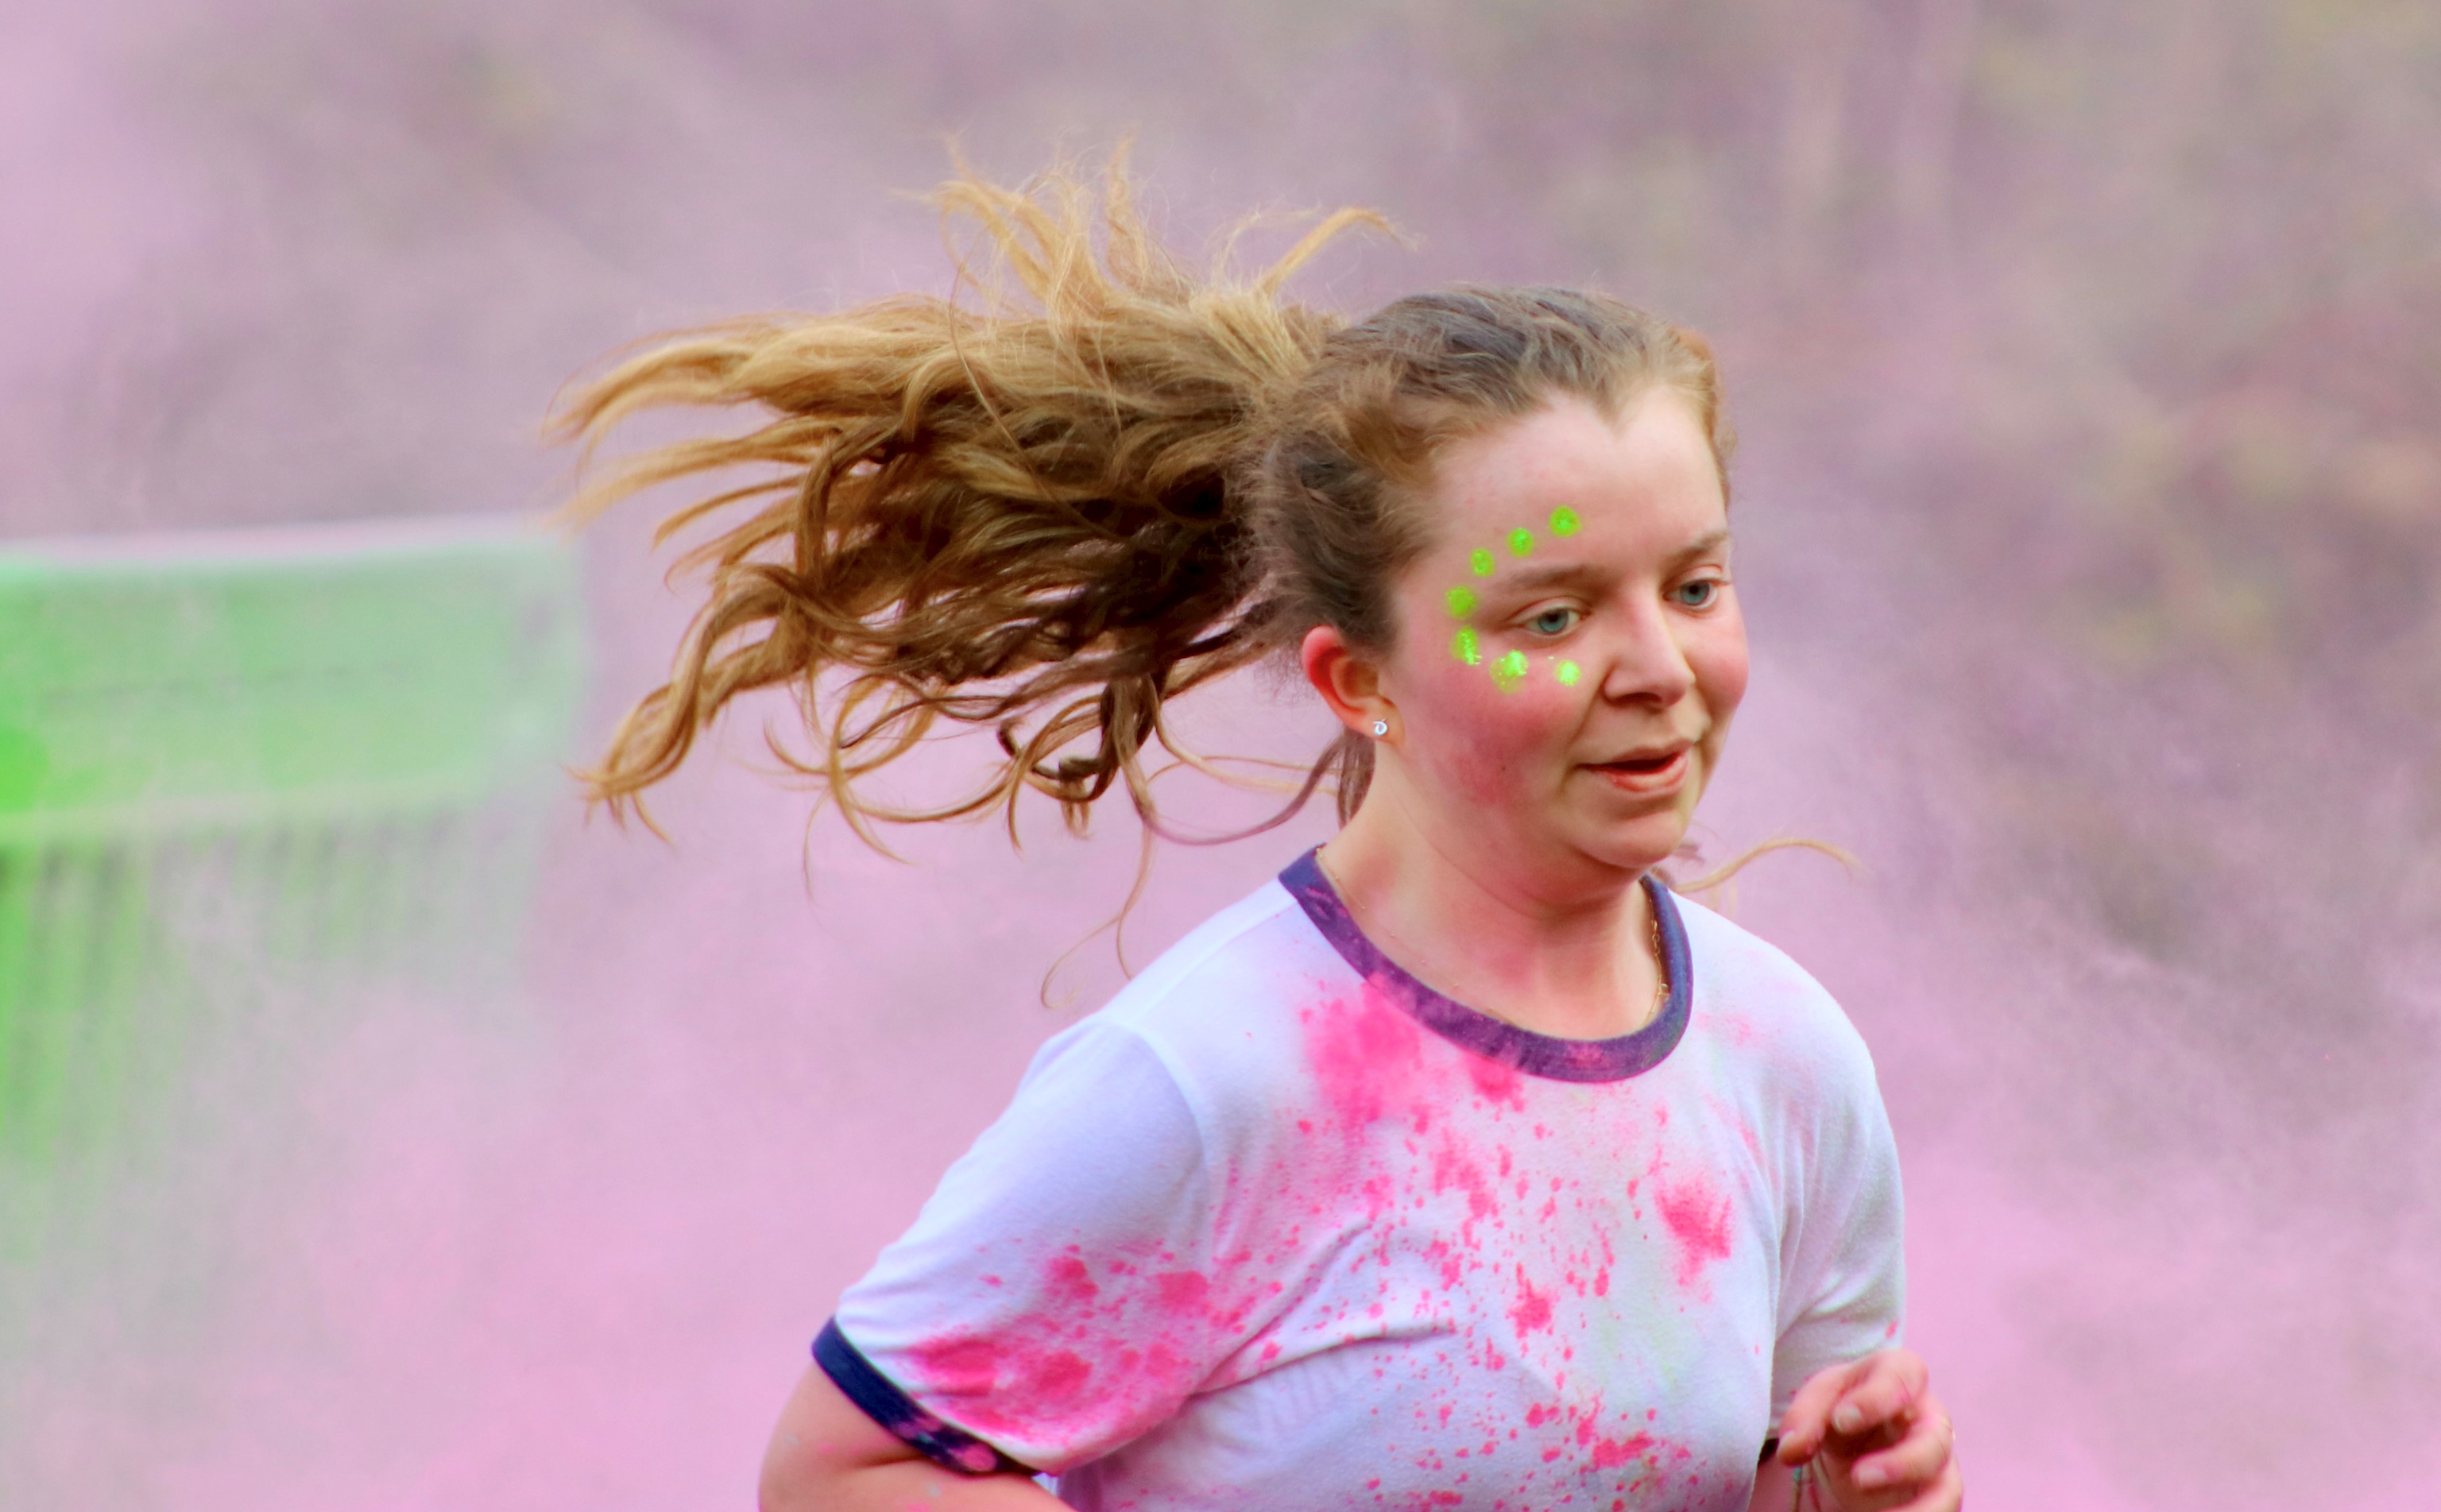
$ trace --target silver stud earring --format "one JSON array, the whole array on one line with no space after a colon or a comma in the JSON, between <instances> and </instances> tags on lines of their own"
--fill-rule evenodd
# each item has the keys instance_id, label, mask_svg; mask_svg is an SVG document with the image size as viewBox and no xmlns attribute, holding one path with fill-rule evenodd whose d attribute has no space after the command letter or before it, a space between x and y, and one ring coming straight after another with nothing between
<instances>
[{"instance_id":1,"label":"silver stud earring","mask_svg":"<svg viewBox=\"0 0 2441 1512\"><path fill-rule=\"evenodd\" d=\"M1372 723L1371 732L1375 738L1385 738L1389 731L1389 726L1386 720L1377 719Z\"/></svg>"}]
</instances>

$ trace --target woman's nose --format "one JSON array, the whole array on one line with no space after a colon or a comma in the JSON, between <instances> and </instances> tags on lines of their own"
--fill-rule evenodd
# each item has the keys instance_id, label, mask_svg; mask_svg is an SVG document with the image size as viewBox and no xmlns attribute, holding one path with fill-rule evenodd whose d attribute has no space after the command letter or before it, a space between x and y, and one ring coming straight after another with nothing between
<instances>
[{"instance_id":1,"label":"woman's nose","mask_svg":"<svg viewBox=\"0 0 2441 1512\"><path fill-rule=\"evenodd\" d=\"M1602 695L1615 701L1647 701L1665 708L1674 704L1694 687L1694 673L1665 615L1655 608L1622 623L1601 688Z\"/></svg>"}]
</instances>

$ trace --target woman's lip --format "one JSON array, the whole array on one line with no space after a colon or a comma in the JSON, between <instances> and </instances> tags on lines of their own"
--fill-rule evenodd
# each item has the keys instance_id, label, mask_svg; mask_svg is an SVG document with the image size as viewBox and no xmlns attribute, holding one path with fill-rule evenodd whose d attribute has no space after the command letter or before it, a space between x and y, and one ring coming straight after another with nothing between
<instances>
[{"instance_id":1,"label":"woman's lip","mask_svg":"<svg viewBox=\"0 0 2441 1512\"><path fill-rule=\"evenodd\" d=\"M1596 765L1586 768L1622 791L1643 794L1664 792L1673 789L1683 782L1689 772L1691 747L1680 747L1662 765L1636 771L1613 765Z\"/></svg>"}]
</instances>

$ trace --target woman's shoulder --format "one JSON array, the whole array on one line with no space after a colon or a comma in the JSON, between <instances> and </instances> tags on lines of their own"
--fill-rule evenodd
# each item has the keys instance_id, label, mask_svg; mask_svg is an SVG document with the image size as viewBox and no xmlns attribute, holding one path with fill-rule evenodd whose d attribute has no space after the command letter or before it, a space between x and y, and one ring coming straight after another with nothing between
<instances>
[{"instance_id":1,"label":"woman's shoulder","mask_svg":"<svg viewBox=\"0 0 2441 1512\"><path fill-rule=\"evenodd\" d=\"M1275 877L1204 920L1167 948L1117 993L1100 1013L1132 1022L1159 1022L1189 1009L1196 1000L1215 992L1242 993L1252 982L1273 977L1282 965L1300 965L1302 910Z\"/></svg>"},{"instance_id":2,"label":"woman's shoulder","mask_svg":"<svg viewBox=\"0 0 2441 1512\"><path fill-rule=\"evenodd\" d=\"M1236 1102L1293 1077L1303 1053L1299 1012L1323 996L1352 984L1347 966L1312 926L1294 898L1274 878L1216 913L1180 939L1087 1020L1140 1040L1161 1059L1190 1101Z\"/></svg>"},{"instance_id":3,"label":"woman's shoulder","mask_svg":"<svg viewBox=\"0 0 2441 1512\"><path fill-rule=\"evenodd\" d=\"M1836 1064L1871 1077L1871 1062L1865 1041L1835 997L1813 975L1781 949L1727 917L1684 895L1672 894L1688 939L1695 981L1697 1018L1733 1042L1788 1056Z\"/></svg>"}]
</instances>

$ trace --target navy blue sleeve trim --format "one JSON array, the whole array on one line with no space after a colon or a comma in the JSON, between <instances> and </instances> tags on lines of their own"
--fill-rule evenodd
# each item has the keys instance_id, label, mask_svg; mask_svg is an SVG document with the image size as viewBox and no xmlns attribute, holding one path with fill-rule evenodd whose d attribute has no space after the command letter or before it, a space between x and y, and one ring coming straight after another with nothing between
<instances>
[{"instance_id":1,"label":"navy blue sleeve trim","mask_svg":"<svg viewBox=\"0 0 2441 1512\"><path fill-rule=\"evenodd\" d=\"M834 1319L826 1323L812 1344L813 1359L834 1384L879 1426L946 1468L969 1476L1010 1472L1033 1475L1036 1471L924 1409L886 1377L843 1336Z\"/></svg>"}]
</instances>

